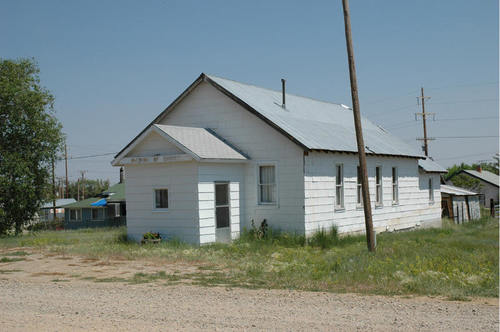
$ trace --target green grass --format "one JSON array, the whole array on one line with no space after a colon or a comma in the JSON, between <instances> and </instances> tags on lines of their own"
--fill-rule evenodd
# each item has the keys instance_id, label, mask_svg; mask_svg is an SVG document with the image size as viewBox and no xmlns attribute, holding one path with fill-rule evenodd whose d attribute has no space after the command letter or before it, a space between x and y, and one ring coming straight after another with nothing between
<instances>
[{"instance_id":1,"label":"green grass","mask_svg":"<svg viewBox=\"0 0 500 332\"><path fill-rule=\"evenodd\" d=\"M11 258L9 257L1 257L0 259L0 263L4 263L20 261L24 260L24 258L18 257Z\"/></svg>"},{"instance_id":2,"label":"green grass","mask_svg":"<svg viewBox=\"0 0 500 332\"><path fill-rule=\"evenodd\" d=\"M498 297L499 276L498 271L498 220L484 218L478 221L462 225L454 225L445 221L441 229L424 229L407 232L382 233L377 236L377 250L374 254L367 251L364 236L338 237L335 231L321 232L308 239L299 235L271 232L264 239L256 239L251 232L243 232L240 239L230 244L215 244L197 247L177 242L143 246L126 240L125 229L111 229L67 231L49 231L15 237L0 238L0 248L21 247L26 246L68 255L76 254L98 259L161 260L167 262L182 262L200 266L195 273L169 275L163 272L148 274L139 273L127 280L100 280L100 282L124 281L134 283L144 283L158 280L173 281L188 279L193 283L208 286L221 285L235 287L297 289L302 290L383 294L444 296L450 299L466 300L470 297Z\"/></svg>"}]
</instances>

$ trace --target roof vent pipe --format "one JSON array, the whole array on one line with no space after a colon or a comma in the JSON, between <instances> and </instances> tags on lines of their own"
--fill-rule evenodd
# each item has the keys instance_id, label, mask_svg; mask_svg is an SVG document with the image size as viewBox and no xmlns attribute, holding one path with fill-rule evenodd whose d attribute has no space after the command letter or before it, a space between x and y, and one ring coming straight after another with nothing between
<instances>
[{"instance_id":1,"label":"roof vent pipe","mask_svg":"<svg viewBox=\"0 0 500 332\"><path fill-rule=\"evenodd\" d=\"M285 108L286 108L285 93L285 88L286 80L282 78L281 80L282 84L282 107Z\"/></svg>"}]
</instances>

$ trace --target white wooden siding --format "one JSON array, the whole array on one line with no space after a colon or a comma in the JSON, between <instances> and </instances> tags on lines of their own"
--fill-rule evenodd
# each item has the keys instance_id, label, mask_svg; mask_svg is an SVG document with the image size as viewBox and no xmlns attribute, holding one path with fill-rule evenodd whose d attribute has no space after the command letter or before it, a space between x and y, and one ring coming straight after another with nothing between
<instances>
[{"instance_id":1,"label":"white wooden siding","mask_svg":"<svg viewBox=\"0 0 500 332\"><path fill-rule=\"evenodd\" d=\"M180 163L139 165L125 165L125 172L127 215L127 230L129 237L139 241L145 232L159 232L163 238L177 238L183 241L198 244L199 238L197 192L197 165L193 162L184 162ZM159 212L153 209L154 195L154 188L168 188L168 210Z\"/></svg>"},{"instance_id":2,"label":"white wooden siding","mask_svg":"<svg viewBox=\"0 0 500 332\"><path fill-rule=\"evenodd\" d=\"M303 150L284 136L207 83L201 83L189 96L176 106L175 110L168 115L162 120L161 124L210 128L241 151L249 156L251 161L242 167L244 180L242 184L243 189L240 193L240 225L248 228L252 219L259 225L264 218L272 227L290 231L304 232L304 209ZM256 164L262 161L277 162L278 192L278 203L274 206L261 206L257 204L257 181Z\"/></svg>"},{"instance_id":3,"label":"white wooden siding","mask_svg":"<svg viewBox=\"0 0 500 332\"><path fill-rule=\"evenodd\" d=\"M374 228L379 231L403 229L420 225L434 223L440 220L441 212L441 207L439 185L439 175L422 174L420 177L416 159L404 158L374 157L368 156L367 161L371 202L373 214ZM311 152L305 159L305 174L304 178L305 194L305 224L306 234L310 235L322 228L328 229L335 225L341 233L363 232L365 228L364 221L364 213L361 206L357 205L357 173L358 157L354 155L335 153L327 153ZM335 164L344 164L344 209L335 210ZM375 166L382 166L383 207L375 207ZM397 167L399 175L399 204L392 205L392 167ZM429 176L433 177L434 191L434 203L429 202L427 189Z\"/></svg>"},{"instance_id":4,"label":"white wooden siding","mask_svg":"<svg viewBox=\"0 0 500 332\"><path fill-rule=\"evenodd\" d=\"M208 243L216 241L215 232L215 182L229 182L230 217L231 238L235 239L239 237L240 229L240 216L242 207L240 203L240 193L243 181L243 166L239 164L216 164L209 163L205 164L199 164L198 169L198 180L199 216L200 238L200 244Z\"/></svg>"}]
</instances>

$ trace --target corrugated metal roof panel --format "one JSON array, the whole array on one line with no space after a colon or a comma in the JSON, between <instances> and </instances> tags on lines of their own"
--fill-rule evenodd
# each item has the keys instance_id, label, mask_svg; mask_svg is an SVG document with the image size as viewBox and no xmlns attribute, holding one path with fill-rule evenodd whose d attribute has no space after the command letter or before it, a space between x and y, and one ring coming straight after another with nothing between
<instances>
[{"instance_id":1,"label":"corrugated metal roof panel","mask_svg":"<svg viewBox=\"0 0 500 332\"><path fill-rule=\"evenodd\" d=\"M217 137L207 129L203 128L176 126L154 124L155 126L180 144L202 159L221 159L246 160L247 158L221 139Z\"/></svg>"},{"instance_id":2,"label":"corrugated metal roof panel","mask_svg":"<svg viewBox=\"0 0 500 332\"><path fill-rule=\"evenodd\" d=\"M497 186L499 186L499 176L491 172L484 170L480 172L473 170L463 170L463 172L478 178L484 181L488 182Z\"/></svg>"},{"instance_id":3,"label":"corrugated metal roof panel","mask_svg":"<svg viewBox=\"0 0 500 332\"><path fill-rule=\"evenodd\" d=\"M281 92L241 83L207 74L207 77L235 96L243 101L268 120L273 123L306 147L312 150L329 150L334 151L357 152L357 147L352 110L340 104L335 104L290 94L286 94L286 108L282 108L282 96ZM362 118L363 134L367 153L386 155L398 155L422 158L423 155L401 140L365 118Z\"/></svg>"},{"instance_id":4,"label":"corrugated metal roof panel","mask_svg":"<svg viewBox=\"0 0 500 332\"><path fill-rule=\"evenodd\" d=\"M441 185L441 192L447 194L459 196L464 196L475 195L479 195L476 193L471 191L465 190L465 189L449 185Z\"/></svg>"},{"instance_id":5,"label":"corrugated metal roof panel","mask_svg":"<svg viewBox=\"0 0 500 332\"><path fill-rule=\"evenodd\" d=\"M429 172L443 173L447 173L447 170L435 162L430 158L425 158L427 159L420 159L418 162L419 167L421 167L424 171Z\"/></svg>"},{"instance_id":6,"label":"corrugated metal roof panel","mask_svg":"<svg viewBox=\"0 0 500 332\"><path fill-rule=\"evenodd\" d=\"M68 198L66 199L57 199L56 202L56 208L61 207L62 207L65 205L70 204L76 202L76 200L72 198ZM51 208L53 208L53 202L47 202L41 206L42 209Z\"/></svg>"}]
</instances>

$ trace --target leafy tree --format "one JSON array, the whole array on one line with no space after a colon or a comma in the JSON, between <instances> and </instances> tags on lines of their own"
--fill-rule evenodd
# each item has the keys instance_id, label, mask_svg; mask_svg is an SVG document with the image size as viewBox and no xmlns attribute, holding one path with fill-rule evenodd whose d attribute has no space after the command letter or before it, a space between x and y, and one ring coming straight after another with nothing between
<instances>
[{"instance_id":1,"label":"leafy tree","mask_svg":"<svg viewBox=\"0 0 500 332\"><path fill-rule=\"evenodd\" d=\"M24 59L12 60L0 58L0 234L5 234L14 230L16 234L22 231L24 225L33 219L43 200L51 190L50 178L52 161L60 150L63 140L62 127L54 114L54 98L50 92L40 85L39 74L39 68L33 59Z\"/></svg>"},{"instance_id":2,"label":"leafy tree","mask_svg":"<svg viewBox=\"0 0 500 332\"><path fill-rule=\"evenodd\" d=\"M84 183L76 181L70 181L68 186L69 190L69 197L76 199L82 199L83 187L85 187L85 198L94 197L98 195L109 188L109 184L110 184L109 180L96 179L96 180L85 179ZM80 191L80 194L78 194L78 187Z\"/></svg>"},{"instance_id":3,"label":"leafy tree","mask_svg":"<svg viewBox=\"0 0 500 332\"><path fill-rule=\"evenodd\" d=\"M462 163L459 165L455 165L449 168L448 167L448 172L445 176L445 180L450 180L455 186L477 191L480 189L481 185L479 180L463 174L457 174L463 170L476 170L480 166L484 170L489 171L495 174L499 175L499 171L498 164L499 166L498 154L493 157L494 161L488 162L484 162L469 164Z\"/></svg>"}]
</instances>

